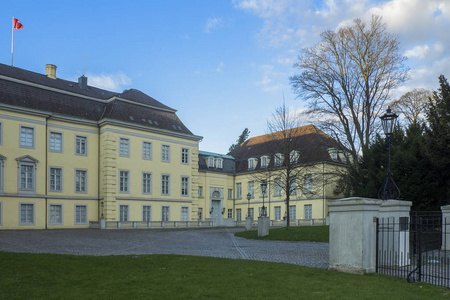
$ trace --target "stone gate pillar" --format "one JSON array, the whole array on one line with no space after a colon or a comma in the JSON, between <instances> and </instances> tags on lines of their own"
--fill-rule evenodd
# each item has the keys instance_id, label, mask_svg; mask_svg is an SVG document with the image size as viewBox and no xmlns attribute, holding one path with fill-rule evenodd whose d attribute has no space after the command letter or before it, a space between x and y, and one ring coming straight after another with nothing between
<instances>
[{"instance_id":1,"label":"stone gate pillar","mask_svg":"<svg viewBox=\"0 0 450 300\"><path fill-rule=\"evenodd\" d=\"M442 216L442 250L450 250L450 205L445 205L447 206L441 206Z\"/></svg>"}]
</instances>

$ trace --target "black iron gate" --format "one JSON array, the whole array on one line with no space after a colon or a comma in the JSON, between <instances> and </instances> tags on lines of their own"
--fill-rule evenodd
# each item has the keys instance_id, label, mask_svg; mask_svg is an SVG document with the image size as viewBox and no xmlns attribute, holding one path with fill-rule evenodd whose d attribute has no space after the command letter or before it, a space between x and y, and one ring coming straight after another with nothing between
<instances>
[{"instance_id":1,"label":"black iron gate","mask_svg":"<svg viewBox=\"0 0 450 300\"><path fill-rule=\"evenodd\" d=\"M376 265L376 272L396 276L404 277L410 282L420 281L443 286L450 287L450 220L442 220L442 216L441 212L411 212L410 217L406 217L397 219L391 218L377 218Z\"/></svg>"}]
</instances>

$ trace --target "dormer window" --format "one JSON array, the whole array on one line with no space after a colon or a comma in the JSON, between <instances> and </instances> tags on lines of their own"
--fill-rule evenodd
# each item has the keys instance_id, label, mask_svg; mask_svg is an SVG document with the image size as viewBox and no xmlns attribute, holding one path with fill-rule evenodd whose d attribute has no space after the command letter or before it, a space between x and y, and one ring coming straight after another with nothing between
<instances>
[{"instance_id":1,"label":"dormer window","mask_svg":"<svg viewBox=\"0 0 450 300\"><path fill-rule=\"evenodd\" d=\"M344 153L345 152L340 151L339 154L338 154L341 161L341 162L346 163L347 161L347 159Z\"/></svg>"},{"instance_id":2,"label":"dormer window","mask_svg":"<svg viewBox=\"0 0 450 300\"><path fill-rule=\"evenodd\" d=\"M221 169L223 168L223 160L222 158L218 158L215 160L216 164L216 168Z\"/></svg>"},{"instance_id":3,"label":"dormer window","mask_svg":"<svg viewBox=\"0 0 450 300\"><path fill-rule=\"evenodd\" d=\"M270 160L269 156L262 156L261 159L261 168L267 168L269 164Z\"/></svg>"},{"instance_id":4,"label":"dormer window","mask_svg":"<svg viewBox=\"0 0 450 300\"><path fill-rule=\"evenodd\" d=\"M274 160L275 158L274 162L275 166L281 166L283 161L283 155L281 153L277 153L276 155L275 153Z\"/></svg>"},{"instance_id":5,"label":"dormer window","mask_svg":"<svg viewBox=\"0 0 450 300\"><path fill-rule=\"evenodd\" d=\"M299 151L295 150L293 150L292 152L291 150L290 157L290 163L293 164L297 163L299 158Z\"/></svg>"},{"instance_id":6,"label":"dormer window","mask_svg":"<svg viewBox=\"0 0 450 300\"><path fill-rule=\"evenodd\" d=\"M331 148L330 149L329 147L328 152L330 156L333 161L337 161L338 156L338 152L337 149Z\"/></svg>"},{"instance_id":7,"label":"dormer window","mask_svg":"<svg viewBox=\"0 0 450 300\"><path fill-rule=\"evenodd\" d=\"M208 160L208 167L210 168L214 168L214 159L213 157L209 157Z\"/></svg>"},{"instance_id":8,"label":"dormer window","mask_svg":"<svg viewBox=\"0 0 450 300\"><path fill-rule=\"evenodd\" d=\"M254 169L255 169L257 163L257 159L253 158L249 158L248 161L248 168L249 170Z\"/></svg>"}]
</instances>

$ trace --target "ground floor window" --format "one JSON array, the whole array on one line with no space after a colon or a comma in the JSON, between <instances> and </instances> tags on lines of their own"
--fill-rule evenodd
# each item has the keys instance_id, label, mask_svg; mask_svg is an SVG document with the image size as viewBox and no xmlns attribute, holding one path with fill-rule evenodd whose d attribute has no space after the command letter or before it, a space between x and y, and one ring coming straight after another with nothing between
<instances>
[{"instance_id":1,"label":"ground floor window","mask_svg":"<svg viewBox=\"0 0 450 300\"><path fill-rule=\"evenodd\" d=\"M34 225L34 203L21 203L20 206L20 225Z\"/></svg>"},{"instance_id":2,"label":"ground floor window","mask_svg":"<svg viewBox=\"0 0 450 300\"><path fill-rule=\"evenodd\" d=\"M187 207L182 207L181 210L181 221L189 221L189 208Z\"/></svg>"},{"instance_id":3,"label":"ground floor window","mask_svg":"<svg viewBox=\"0 0 450 300\"><path fill-rule=\"evenodd\" d=\"M63 224L63 217L62 212L63 214L62 205L60 204L50 204L49 209L49 224L54 225L59 225Z\"/></svg>"},{"instance_id":4,"label":"ground floor window","mask_svg":"<svg viewBox=\"0 0 450 300\"><path fill-rule=\"evenodd\" d=\"M289 205L289 214L290 220L294 220L298 219L296 217L296 207L295 205L291 205L290 207Z\"/></svg>"},{"instance_id":5,"label":"ground floor window","mask_svg":"<svg viewBox=\"0 0 450 300\"><path fill-rule=\"evenodd\" d=\"M242 219L242 213L241 209L237 209L236 212L236 219L237 221L241 221Z\"/></svg>"},{"instance_id":6,"label":"ground floor window","mask_svg":"<svg viewBox=\"0 0 450 300\"><path fill-rule=\"evenodd\" d=\"M249 208L248 215L249 218L253 219L254 217L254 208Z\"/></svg>"},{"instance_id":7,"label":"ground floor window","mask_svg":"<svg viewBox=\"0 0 450 300\"><path fill-rule=\"evenodd\" d=\"M305 219L312 219L312 205L306 205L304 206L305 214Z\"/></svg>"},{"instance_id":8,"label":"ground floor window","mask_svg":"<svg viewBox=\"0 0 450 300\"><path fill-rule=\"evenodd\" d=\"M142 221L146 222L150 222L151 220L151 206L149 205L143 205L142 208Z\"/></svg>"},{"instance_id":9,"label":"ground floor window","mask_svg":"<svg viewBox=\"0 0 450 300\"><path fill-rule=\"evenodd\" d=\"M124 222L128 221L129 219L129 206L127 205L119 205L119 221Z\"/></svg>"},{"instance_id":10,"label":"ground floor window","mask_svg":"<svg viewBox=\"0 0 450 300\"><path fill-rule=\"evenodd\" d=\"M87 224L87 205L75 205L75 224Z\"/></svg>"},{"instance_id":11,"label":"ground floor window","mask_svg":"<svg viewBox=\"0 0 450 300\"><path fill-rule=\"evenodd\" d=\"M281 218L281 206L275 206L275 220L280 220Z\"/></svg>"},{"instance_id":12,"label":"ground floor window","mask_svg":"<svg viewBox=\"0 0 450 300\"><path fill-rule=\"evenodd\" d=\"M170 220L170 207L168 206L162 206L161 215L161 220L165 222Z\"/></svg>"},{"instance_id":13,"label":"ground floor window","mask_svg":"<svg viewBox=\"0 0 450 300\"><path fill-rule=\"evenodd\" d=\"M232 218L233 216L232 217L233 213L232 215L232 209L228 209L228 218Z\"/></svg>"}]
</instances>

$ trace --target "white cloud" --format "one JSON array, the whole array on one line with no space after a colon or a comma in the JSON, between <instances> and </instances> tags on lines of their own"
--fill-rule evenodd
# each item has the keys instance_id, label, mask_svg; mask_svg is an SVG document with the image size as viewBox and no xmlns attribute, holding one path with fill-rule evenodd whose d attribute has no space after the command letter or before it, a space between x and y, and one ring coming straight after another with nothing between
<instances>
[{"instance_id":1,"label":"white cloud","mask_svg":"<svg viewBox=\"0 0 450 300\"><path fill-rule=\"evenodd\" d=\"M103 73L99 75L90 73L85 74L88 78L88 85L94 86L103 89L114 91L122 91L125 86L129 86L132 82L130 78L123 73L119 72L115 74L107 74Z\"/></svg>"},{"instance_id":2,"label":"white cloud","mask_svg":"<svg viewBox=\"0 0 450 300\"><path fill-rule=\"evenodd\" d=\"M204 31L207 33L210 33L211 31L219 28L223 26L224 23L222 19L220 18L208 18L208 21L207 19L206 23Z\"/></svg>"},{"instance_id":3,"label":"white cloud","mask_svg":"<svg viewBox=\"0 0 450 300\"><path fill-rule=\"evenodd\" d=\"M224 63L222 62L220 62L218 67L217 67L216 71L220 73L220 71L221 73L224 66Z\"/></svg>"},{"instance_id":4,"label":"white cloud","mask_svg":"<svg viewBox=\"0 0 450 300\"><path fill-rule=\"evenodd\" d=\"M286 86L281 83L281 81L286 81L287 76L288 75L283 73L277 72L274 70L274 66L270 65L263 65L259 67L259 69L262 73L262 78L260 81L256 82L256 85L261 86L262 86L263 91L267 92L280 91L284 89L288 89L290 88Z\"/></svg>"}]
</instances>

